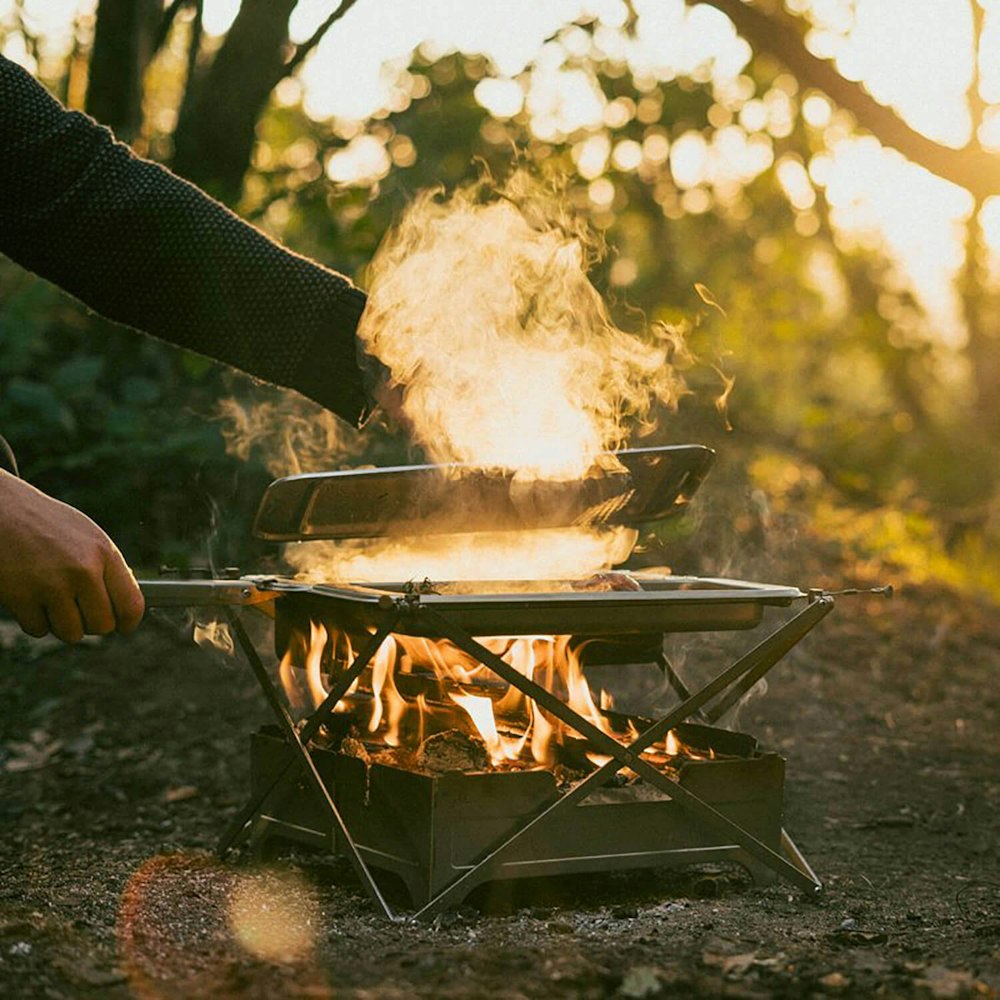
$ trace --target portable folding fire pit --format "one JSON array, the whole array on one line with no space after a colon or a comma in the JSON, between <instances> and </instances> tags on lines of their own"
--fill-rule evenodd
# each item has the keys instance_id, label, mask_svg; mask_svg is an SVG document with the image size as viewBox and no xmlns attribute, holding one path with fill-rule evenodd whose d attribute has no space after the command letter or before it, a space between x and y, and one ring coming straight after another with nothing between
<instances>
[{"instance_id":1,"label":"portable folding fire pit","mask_svg":"<svg viewBox=\"0 0 1000 1000\"><path fill-rule=\"evenodd\" d=\"M421 919L456 904L479 884L494 879L734 860L762 882L780 877L810 893L822 885L782 827L784 761L749 737L714 725L834 607L833 597L824 592L726 579L611 574L588 581L320 584L273 578L143 582L149 605L224 606L238 642L277 720L252 737L252 795L219 842L221 855L242 842L261 849L273 838L297 840L345 855L383 914L393 916L370 868L393 871L405 881ZM272 484L262 503L255 530L259 536L289 540L379 533L386 512L431 530L454 530L455 506L495 510L516 491L489 478L455 479L453 470L416 469L295 477ZM713 459L708 449L690 446L619 453L616 471L575 489L566 486L510 502L502 518L479 516L479 524L639 523L683 509ZM754 630L770 611L800 602L805 605L696 691L690 691L662 654L664 633ZM595 705L584 677L590 666L640 662L662 669L680 702L659 720L628 717ZM401 745L407 719L449 741L450 721L488 706L488 722L476 722L494 761L460 758L457 766L425 766L426 737L415 754ZM297 724L247 632L242 611L252 606L272 615L281 672L307 672L316 708ZM514 737L498 733L513 705L523 721ZM541 737L559 723L559 763ZM551 653L545 670L534 660L539 644ZM463 752L479 748L477 739L456 738Z\"/></svg>"}]
</instances>

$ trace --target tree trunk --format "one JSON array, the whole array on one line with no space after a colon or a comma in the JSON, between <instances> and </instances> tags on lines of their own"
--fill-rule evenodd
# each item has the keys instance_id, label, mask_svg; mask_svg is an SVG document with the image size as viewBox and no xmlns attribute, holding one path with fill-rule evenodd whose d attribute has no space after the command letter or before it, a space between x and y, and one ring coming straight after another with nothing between
<instances>
[{"instance_id":1,"label":"tree trunk","mask_svg":"<svg viewBox=\"0 0 1000 1000\"><path fill-rule=\"evenodd\" d=\"M959 277L959 290L962 296L968 334L966 352L974 384L973 420L975 428L985 439L995 441L1000 433L1000 339L998 323L1000 319L1000 304L996 291L991 288L982 258L985 254L985 240L978 220L981 204L977 203L967 229L965 266Z\"/></svg>"},{"instance_id":2,"label":"tree trunk","mask_svg":"<svg viewBox=\"0 0 1000 1000\"><path fill-rule=\"evenodd\" d=\"M142 81L145 70L153 54L156 31L162 12L160 0L100 0L97 10L96 27L90 62L88 87L85 108L88 113L111 128L125 141L131 141L140 130L142 123Z\"/></svg>"},{"instance_id":3,"label":"tree trunk","mask_svg":"<svg viewBox=\"0 0 1000 1000\"><path fill-rule=\"evenodd\" d=\"M189 93L175 136L174 169L227 202L234 203L240 196L243 178L251 160L257 122L282 71L288 52L288 18L297 0L243 0L240 10L222 46L208 68L200 75L188 81Z\"/></svg>"}]
</instances>

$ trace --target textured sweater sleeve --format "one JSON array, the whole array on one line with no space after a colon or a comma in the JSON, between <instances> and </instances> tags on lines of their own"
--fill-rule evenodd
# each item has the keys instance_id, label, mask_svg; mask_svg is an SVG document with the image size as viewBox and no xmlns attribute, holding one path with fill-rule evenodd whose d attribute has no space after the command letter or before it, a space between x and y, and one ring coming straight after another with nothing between
<instances>
[{"instance_id":1,"label":"textured sweater sleeve","mask_svg":"<svg viewBox=\"0 0 1000 1000\"><path fill-rule=\"evenodd\" d=\"M367 399L355 351L355 330L366 296L344 277L281 247L198 189L157 164L139 158L106 129L79 112L67 111L21 68L0 56L0 252L55 283L104 316L226 363L259 378L296 389L355 424L363 418Z\"/></svg>"}]
</instances>

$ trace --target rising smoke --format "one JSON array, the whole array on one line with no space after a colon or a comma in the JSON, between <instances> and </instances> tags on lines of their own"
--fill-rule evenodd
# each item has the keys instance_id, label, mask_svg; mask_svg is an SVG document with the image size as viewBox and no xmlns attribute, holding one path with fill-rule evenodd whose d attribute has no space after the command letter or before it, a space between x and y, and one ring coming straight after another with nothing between
<instances>
[{"instance_id":1,"label":"rising smoke","mask_svg":"<svg viewBox=\"0 0 1000 1000\"><path fill-rule=\"evenodd\" d=\"M514 491L536 480L573 480L610 466L602 454L619 448L652 427L658 412L675 407L686 388L678 369L690 360L679 331L659 324L636 336L617 327L587 273L600 256L597 242L556 192L518 170L502 187L480 182L447 195L435 191L419 194L384 240L367 271L369 300L358 331L364 349L383 363L401 392L405 421L431 461L514 470ZM536 532L339 543L310 542L287 547L286 556L300 575L323 579L396 580L427 576L439 579L538 578L581 576L625 560L635 540L633 531L574 528L546 534ZM244 454L264 441L272 472L278 475L338 467L352 443L327 414L313 422L294 410L252 412L232 404L226 415L231 450Z\"/></svg>"},{"instance_id":2,"label":"rising smoke","mask_svg":"<svg viewBox=\"0 0 1000 1000\"><path fill-rule=\"evenodd\" d=\"M359 329L360 338L403 387L405 413L432 460L517 469L522 477L573 478L584 475L601 452L618 448L649 419L655 402L673 408L685 388L673 362L687 357L679 333L660 324L641 339L616 327L587 273L595 258L595 244L581 223L566 212L565 201L521 171L499 190L480 184L459 190L449 197L430 192L419 195L382 244L369 269L370 298Z\"/></svg>"}]
</instances>

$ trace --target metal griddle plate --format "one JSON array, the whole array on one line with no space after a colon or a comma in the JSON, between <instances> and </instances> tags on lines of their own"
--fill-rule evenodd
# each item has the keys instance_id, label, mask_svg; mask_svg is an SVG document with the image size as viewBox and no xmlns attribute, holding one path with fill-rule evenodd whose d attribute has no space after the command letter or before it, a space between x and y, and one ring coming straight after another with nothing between
<instances>
[{"instance_id":1,"label":"metal griddle plate","mask_svg":"<svg viewBox=\"0 0 1000 1000\"><path fill-rule=\"evenodd\" d=\"M510 470L485 470L459 465L426 465L379 468L291 476L273 482L263 496L253 528L255 537L272 541L295 541L530 529L587 525L634 525L664 518L683 509L709 470L715 452L701 445L677 446L627 450L609 454L607 468L596 467L585 479L567 482L519 482Z\"/></svg>"},{"instance_id":2,"label":"metal griddle plate","mask_svg":"<svg viewBox=\"0 0 1000 1000\"><path fill-rule=\"evenodd\" d=\"M436 584L437 593L412 593L410 584L342 585L297 583L292 581L268 581L268 588L284 596L278 603L279 616L306 624L308 620L326 621L349 630L376 628L402 599L406 611L394 632L435 638L433 625L422 612L427 609L443 613L454 624L477 636L551 634L620 635L624 634L748 629L760 624L765 607L783 607L808 596L798 588L727 579L635 576L643 590L595 592L573 590L571 582L482 583L479 592L465 592L476 585L465 581L456 592L448 593L449 584Z\"/></svg>"}]
</instances>

